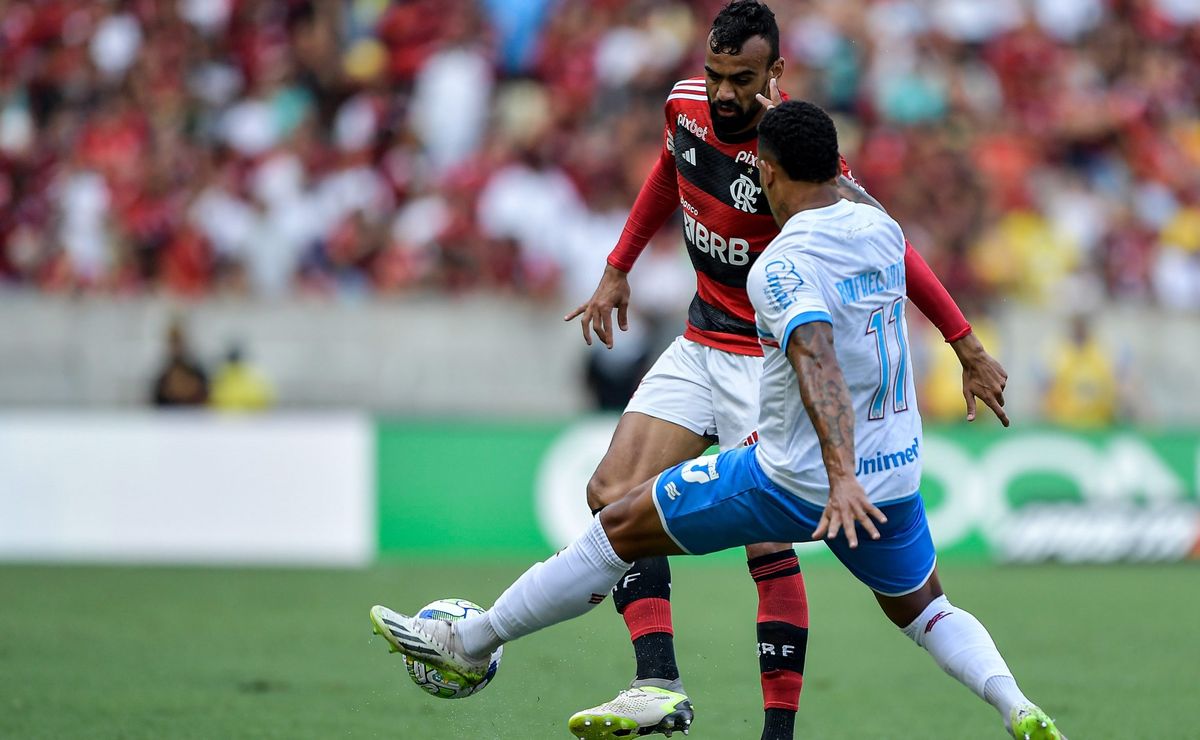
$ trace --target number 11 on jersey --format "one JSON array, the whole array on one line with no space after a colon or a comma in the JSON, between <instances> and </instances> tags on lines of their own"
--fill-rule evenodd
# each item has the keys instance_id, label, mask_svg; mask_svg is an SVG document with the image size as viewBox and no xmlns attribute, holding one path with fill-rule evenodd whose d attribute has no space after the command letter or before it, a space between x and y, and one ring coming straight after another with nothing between
<instances>
[{"instance_id":1,"label":"number 11 on jersey","mask_svg":"<svg viewBox=\"0 0 1200 740\"><path fill-rule=\"evenodd\" d=\"M874 334L880 367L880 383L873 397L868 417L871 421L884 419L886 402L890 389L893 401L892 405L893 411L898 413L908 409L906 378L907 374L908 350L903 323L903 308L906 298L902 297L892 302L886 309L887 318L885 326L885 308L881 307L874 310L869 317L866 335ZM899 353L894 379L891 373L891 350L886 334L887 327L891 327Z\"/></svg>"}]
</instances>

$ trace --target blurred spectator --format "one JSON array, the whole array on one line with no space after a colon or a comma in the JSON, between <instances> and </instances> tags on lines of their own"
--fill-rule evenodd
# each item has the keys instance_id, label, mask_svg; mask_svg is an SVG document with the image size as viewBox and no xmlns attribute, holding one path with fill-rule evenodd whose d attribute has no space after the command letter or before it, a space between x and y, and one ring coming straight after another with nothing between
<instances>
[{"instance_id":1,"label":"blurred spectator","mask_svg":"<svg viewBox=\"0 0 1200 740\"><path fill-rule=\"evenodd\" d=\"M630 0L428 0L96 2L10 0L0 27L0 285L63 293L365 297L417 291L495 291L572 303L586 274L598 267L661 145L662 103L674 81L700 74L704 37L720 0L697 2ZM826 0L775 4L787 66L783 88L835 111L845 153L857 176L890 211L955 294L987 306L1008 300L1061 307L1078 288L1107 300L1196 312L1200 301L1200 4L1192 0Z\"/></svg>"},{"instance_id":2,"label":"blurred spectator","mask_svg":"<svg viewBox=\"0 0 1200 740\"><path fill-rule=\"evenodd\" d=\"M459 164L467 164L483 144L489 112L493 80L492 65L484 47L481 29L465 12L458 20L452 36L445 38L446 46L430 55L416 75L410 107L411 128L423 144L435 173L441 174Z\"/></svg>"},{"instance_id":3,"label":"blurred spectator","mask_svg":"<svg viewBox=\"0 0 1200 740\"><path fill-rule=\"evenodd\" d=\"M1086 428L1108 426L1119 420L1121 409L1117 369L1108 349L1094 337L1089 318L1084 314L1077 314L1071 319L1069 336L1056 349L1050 365L1050 374L1044 397L1044 412L1047 420L1061 425Z\"/></svg>"},{"instance_id":4,"label":"blurred spectator","mask_svg":"<svg viewBox=\"0 0 1200 740\"><path fill-rule=\"evenodd\" d=\"M623 332L616 330L613 349L608 349L593 336L593 346L588 348L584 379L593 407L598 411L620 412L626 407L635 390L656 356L661 352L662 347L651 347L650 334L637 312L631 309L629 331Z\"/></svg>"},{"instance_id":5,"label":"blurred spectator","mask_svg":"<svg viewBox=\"0 0 1200 740\"><path fill-rule=\"evenodd\" d=\"M587 354L585 380L594 405L599 410L618 412L623 410L653 361L677 336L694 288L694 280L685 257L673 239L660 234L651 241L639 259L636 269L630 273L631 303L628 314L628 331L621 331L614 325L614 346L610 351L595 339ZM577 276L575 294L582 300L594 290L604 266L602 260ZM597 233L590 235L597 238L579 240L590 244L615 242L624 222L623 216L606 226L610 232L602 240ZM601 230L604 225L598 224L594 227Z\"/></svg>"},{"instance_id":6,"label":"blurred spectator","mask_svg":"<svg viewBox=\"0 0 1200 740\"><path fill-rule=\"evenodd\" d=\"M270 407L274 403L275 393L268 380L262 374L246 361L241 345L232 345L228 351L224 364L218 368L213 379L210 403L213 408L224 411L236 411L241 412L260 411Z\"/></svg>"},{"instance_id":7,"label":"blurred spectator","mask_svg":"<svg viewBox=\"0 0 1200 740\"><path fill-rule=\"evenodd\" d=\"M965 422L967 409L963 394L962 367L955 354L946 344L941 334L923 319L916 319L912 311L909 325L911 330L919 326L921 330L911 331L915 359L913 364L918 384L918 396L922 418L945 423ZM983 315L972 315L972 329L981 342L996 356L1004 358L1004 347L990 322ZM984 419L989 415L981 413L979 418Z\"/></svg>"},{"instance_id":8,"label":"blurred spectator","mask_svg":"<svg viewBox=\"0 0 1200 740\"><path fill-rule=\"evenodd\" d=\"M167 335L167 357L164 366L157 376L153 388L153 404L159 407L174 407L203 406L209 401L209 381L204 369L194 358L189 347L185 329L181 320L175 319L169 325Z\"/></svg>"}]
</instances>

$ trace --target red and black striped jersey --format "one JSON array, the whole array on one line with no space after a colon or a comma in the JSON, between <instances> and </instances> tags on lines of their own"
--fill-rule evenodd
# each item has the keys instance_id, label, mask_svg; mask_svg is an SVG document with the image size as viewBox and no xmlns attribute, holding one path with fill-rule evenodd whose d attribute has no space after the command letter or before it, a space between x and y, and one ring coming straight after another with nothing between
<instances>
[{"instance_id":1,"label":"red and black striped jersey","mask_svg":"<svg viewBox=\"0 0 1200 740\"><path fill-rule=\"evenodd\" d=\"M703 77L677 82L666 100L664 146L674 159L685 244L697 277L697 292L690 305L685 337L707 346L746 355L761 355L754 323L754 311L746 293L746 281L751 265L779 231L759 182L757 163L757 132L754 128L736 137L718 138L714 131Z\"/></svg>"},{"instance_id":2,"label":"red and black striped jersey","mask_svg":"<svg viewBox=\"0 0 1200 740\"><path fill-rule=\"evenodd\" d=\"M701 344L737 354L762 355L754 325L754 312L745 289L750 266L779 231L759 184L757 164L757 131L753 129L735 138L718 139L714 133L703 77L677 82L666 101L664 143L659 156L635 202L618 243L608 257L609 265L627 274L650 239L678 207L683 211L685 244L697 275L697 291L690 305L684 336ZM934 322L948 342L969 334L971 326L918 252L908 245L906 251L907 290L917 307ZM842 174L853 179L845 159L841 161Z\"/></svg>"}]
</instances>

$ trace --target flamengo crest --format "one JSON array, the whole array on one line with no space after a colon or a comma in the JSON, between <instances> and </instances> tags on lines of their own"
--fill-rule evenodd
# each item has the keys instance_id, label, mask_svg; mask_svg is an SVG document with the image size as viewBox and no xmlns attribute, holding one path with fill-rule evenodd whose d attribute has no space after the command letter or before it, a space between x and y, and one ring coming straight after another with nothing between
<instances>
[{"instance_id":1,"label":"flamengo crest","mask_svg":"<svg viewBox=\"0 0 1200 740\"><path fill-rule=\"evenodd\" d=\"M743 174L730 185L730 192L735 201L734 206L743 212L752 213L756 212L755 204L757 197L761 190L748 175Z\"/></svg>"}]
</instances>

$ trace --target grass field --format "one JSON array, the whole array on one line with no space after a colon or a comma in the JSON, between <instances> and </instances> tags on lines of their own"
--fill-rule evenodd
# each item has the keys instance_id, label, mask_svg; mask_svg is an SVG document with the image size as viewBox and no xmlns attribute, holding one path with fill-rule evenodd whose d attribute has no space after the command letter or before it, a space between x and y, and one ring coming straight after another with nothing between
<instances>
[{"instance_id":1,"label":"grass field","mask_svg":"<svg viewBox=\"0 0 1200 740\"><path fill-rule=\"evenodd\" d=\"M608 602L583 618L509 646L497 680L480 696L452 702L426 696L409 682L400 659L371 637L366 610L377 601L409 609L441 596L463 596L487 604L524 568L521 563L434 565L403 563L355 571L26 567L0 566L0 738L564 738L568 714L609 697L631 677L628 638ZM990 628L1027 692L1049 708L1073 740L1200 738L1190 711L1200 679L1200 572L1195 567L1011 568L960 565L943 568L943 581L957 602L975 612ZM811 738L1001 738L995 713L939 671L927 656L882 619L869 594L833 564L806 570L812 604L811 640L797 736ZM693 738L758 738L760 710L753 630L754 589L740 566L690 561L675 566L675 609L680 663L698 711Z\"/></svg>"}]
</instances>

